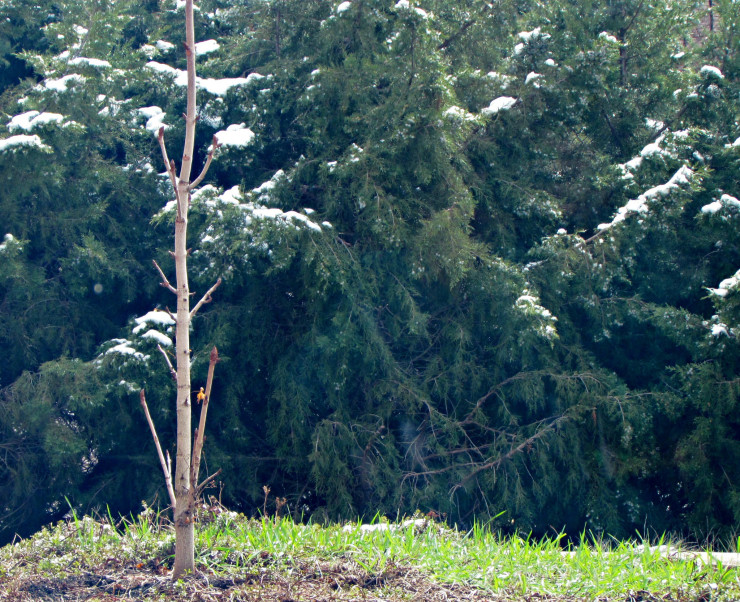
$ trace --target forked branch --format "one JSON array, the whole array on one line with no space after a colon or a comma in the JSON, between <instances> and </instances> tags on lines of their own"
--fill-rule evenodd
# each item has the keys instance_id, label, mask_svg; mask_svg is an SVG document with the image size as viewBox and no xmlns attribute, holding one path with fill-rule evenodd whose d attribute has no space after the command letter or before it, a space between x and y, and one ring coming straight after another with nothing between
<instances>
[{"instance_id":1,"label":"forked branch","mask_svg":"<svg viewBox=\"0 0 740 602\"><path fill-rule=\"evenodd\" d=\"M217 137L214 133L212 143L210 150L209 150L205 164L200 174L193 182L189 184L188 189L190 191L196 188L205 177L211 164L215 150L221 146L217 139Z\"/></svg>"},{"instance_id":2,"label":"forked branch","mask_svg":"<svg viewBox=\"0 0 740 602\"><path fill-rule=\"evenodd\" d=\"M177 289L171 285L169 281L165 275L163 271L157 263L156 260L152 260L155 267L159 273L162 279L160 286L166 288L172 292L172 293L177 294Z\"/></svg>"},{"instance_id":3,"label":"forked branch","mask_svg":"<svg viewBox=\"0 0 740 602\"><path fill-rule=\"evenodd\" d=\"M205 294L200 300L193 308L190 313L190 317L191 321L201 307L203 305L212 301L212 293L220 286L223 280L220 277L216 282Z\"/></svg>"},{"instance_id":4,"label":"forked branch","mask_svg":"<svg viewBox=\"0 0 740 602\"><path fill-rule=\"evenodd\" d=\"M167 490L173 509L176 505L176 499L172 481L171 471L164 457L154 424L147 406L145 395L143 388L140 392L140 401L153 437L164 475Z\"/></svg>"},{"instance_id":5,"label":"forked branch","mask_svg":"<svg viewBox=\"0 0 740 602\"><path fill-rule=\"evenodd\" d=\"M223 471L219 468L217 471L208 477L200 484L196 487L195 492L195 497L198 498L202 493L205 488L209 486L212 481Z\"/></svg>"}]
</instances>

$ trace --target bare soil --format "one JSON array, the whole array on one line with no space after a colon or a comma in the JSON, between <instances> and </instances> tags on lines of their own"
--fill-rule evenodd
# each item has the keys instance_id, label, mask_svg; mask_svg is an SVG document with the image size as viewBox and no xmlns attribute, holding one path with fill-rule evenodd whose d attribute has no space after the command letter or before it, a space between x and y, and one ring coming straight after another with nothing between
<instances>
[{"instance_id":1,"label":"bare soil","mask_svg":"<svg viewBox=\"0 0 740 602\"><path fill-rule=\"evenodd\" d=\"M19 574L0 583L0 600L16 602L103 601L149 602L154 600L195 601L222 601L319 602L356 600L365 602L428 601L453 602L462 601L571 602L588 600L595 602L708 602L712 599L711 593L689 596L663 594L640 591L609 598L580 598L537 593L490 593L477 588L437 582L412 567L390 567L380 574L369 574L354 563L299 563L287 569L273 570L266 566L245 567L243 571L228 577L204 573L173 583L165 566L155 564L122 566L115 558L110 560L93 570L71 570L56 577Z\"/></svg>"}]
</instances>

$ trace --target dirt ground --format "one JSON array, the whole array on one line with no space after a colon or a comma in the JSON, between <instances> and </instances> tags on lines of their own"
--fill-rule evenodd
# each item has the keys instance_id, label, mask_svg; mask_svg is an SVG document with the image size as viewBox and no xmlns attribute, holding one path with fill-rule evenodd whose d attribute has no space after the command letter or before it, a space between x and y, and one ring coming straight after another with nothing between
<instances>
[{"instance_id":1,"label":"dirt ground","mask_svg":"<svg viewBox=\"0 0 740 602\"><path fill-rule=\"evenodd\" d=\"M370 575L353 563L322 563L299 565L278 574L268 569L251 567L236 576L224 577L202 573L180 582L172 582L164 567L155 565L119 566L114 558L94 571L76 571L57 577L12 576L0 585L0 600L16 602L42 601L46 602L73 601L127 602L156 600L302 602L315 601L319 602L356 600L365 602L426 601L455 602L460 601L573 602L577 601L612 602L711 602L711 593L690 596L659 595L647 592L630 592L618 597L592 599L537 593L502 593L492 594L480 589L459 585L438 583L413 568L393 567L378 575Z\"/></svg>"}]
</instances>

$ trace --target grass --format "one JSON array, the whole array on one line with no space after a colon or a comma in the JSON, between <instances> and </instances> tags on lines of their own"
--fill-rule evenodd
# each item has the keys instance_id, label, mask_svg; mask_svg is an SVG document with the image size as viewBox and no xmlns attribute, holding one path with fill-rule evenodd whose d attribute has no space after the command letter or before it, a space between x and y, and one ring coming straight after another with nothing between
<instances>
[{"instance_id":1,"label":"grass","mask_svg":"<svg viewBox=\"0 0 740 602\"><path fill-rule=\"evenodd\" d=\"M399 523L356 524L328 526L298 524L287 518L251 519L216 507L203 512L196 536L198 574L176 583L167 576L174 548L174 535L168 522L149 509L125 521L74 517L0 550L0 600L260 600L523 600L565 600L720 602L740 599L740 569L673 558L647 545L601 541L583 536L579 545L565 545L563 535L540 541L524 536L503 537L478 525L465 533L421 517ZM681 546L660 540L673 551Z\"/></svg>"}]
</instances>

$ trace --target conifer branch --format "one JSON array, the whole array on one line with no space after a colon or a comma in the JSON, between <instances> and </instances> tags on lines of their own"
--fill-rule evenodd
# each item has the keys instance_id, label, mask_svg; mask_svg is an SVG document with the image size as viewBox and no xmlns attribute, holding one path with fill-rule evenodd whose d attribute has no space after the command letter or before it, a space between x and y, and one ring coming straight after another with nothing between
<instances>
[{"instance_id":1,"label":"conifer branch","mask_svg":"<svg viewBox=\"0 0 740 602\"><path fill-rule=\"evenodd\" d=\"M208 153L206 161L204 166L200 174L193 182L188 185L188 191L195 189L205 177L208 171L210 166L216 149L220 147L220 143L218 143L216 135L214 133L213 137L211 149Z\"/></svg>"},{"instance_id":2,"label":"conifer branch","mask_svg":"<svg viewBox=\"0 0 740 602\"><path fill-rule=\"evenodd\" d=\"M163 281L159 284L164 288L166 288L172 292L172 293L177 294L177 289L171 285L169 281L165 275L163 271L155 260L152 260L155 267L159 273Z\"/></svg>"},{"instance_id":3,"label":"conifer branch","mask_svg":"<svg viewBox=\"0 0 740 602\"><path fill-rule=\"evenodd\" d=\"M203 305L212 302L212 293L220 286L222 282L221 277L216 282L205 294L190 312L190 319L192 319Z\"/></svg>"},{"instance_id":4,"label":"conifer branch","mask_svg":"<svg viewBox=\"0 0 740 602\"><path fill-rule=\"evenodd\" d=\"M530 437L521 442L521 443L496 459L483 464L479 464L458 483L451 488L450 495L451 497L457 490L463 487L474 477L482 471L496 468L509 459L529 448L538 440L548 433L552 431L562 422L568 417L560 415L543 428ZM448 468L458 468L454 465Z\"/></svg>"},{"instance_id":5,"label":"conifer branch","mask_svg":"<svg viewBox=\"0 0 740 602\"><path fill-rule=\"evenodd\" d=\"M147 403L145 397L145 392L143 388L140 392L140 401L152 434L164 475L167 490L173 509L176 505L176 499L172 482L171 471L164 457L154 424L149 412Z\"/></svg>"},{"instance_id":6,"label":"conifer branch","mask_svg":"<svg viewBox=\"0 0 740 602\"><path fill-rule=\"evenodd\" d=\"M527 372L520 372L502 381L489 389L487 393L477 400L473 408L461 422L460 425L463 426L474 422L473 417L476 411L480 409L485 402L493 395L505 386L519 380L534 376L540 376L548 373L544 371L531 371Z\"/></svg>"},{"instance_id":7,"label":"conifer branch","mask_svg":"<svg viewBox=\"0 0 740 602\"><path fill-rule=\"evenodd\" d=\"M210 353L209 365L205 391L205 396L202 400L199 425L196 430L195 439L193 446L191 462L191 483L197 483L200 461L205 437L204 437L207 414L211 393L214 375L215 367L219 360L217 348L214 346Z\"/></svg>"}]
</instances>

